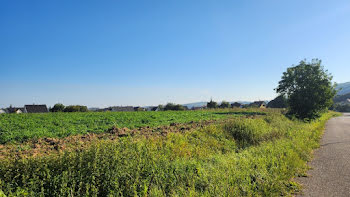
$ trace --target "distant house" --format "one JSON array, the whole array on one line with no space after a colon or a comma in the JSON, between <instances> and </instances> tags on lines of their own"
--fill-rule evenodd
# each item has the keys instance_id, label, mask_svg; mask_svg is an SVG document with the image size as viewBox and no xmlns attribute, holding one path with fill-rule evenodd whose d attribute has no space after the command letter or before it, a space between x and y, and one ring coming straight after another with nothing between
<instances>
[{"instance_id":1,"label":"distant house","mask_svg":"<svg viewBox=\"0 0 350 197\"><path fill-rule=\"evenodd\" d=\"M238 108L242 107L242 104L237 102L235 102L231 104L231 107L233 108L237 107L235 108Z\"/></svg>"},{"instance_id":2,"label":"distant house","mask_svg":"<svg viewBox=\"0 0 350 197\"><path fill-rule=\"evenodd\" d=\"M206 106L200 106L196 107L194 106L190 109L193 110L201 110L206 109Z\"/></svg>"},{"instance_id":3,"label":"distant house","mask_svg":"<svg viewBox=\"0 0 350 197\"><path fill-rule=\"evenodd\" d=\"M48 111L48 109L46 105L36 105L32 104L34 105L25 105L24 108L24 113L47 113Z\"/></svg>"},{"instance_id":4,"label":"distant house","mask_svg":"<svg viewBox=\"0 0 350 197\"><path fill-rule=\"evenodd\" d=\"M346 100L348 101L346 102L350 102L350 98Z\"/></svg>"},{"instance_id":5,"label":"distant house","mask_svg":"<svg viewBox=\"0 0 350 197\"><path fill-rule=\"evenodd\" d=\"M146 111L160 111L160 108L157 106L151 106L147 107Z\"/></svg>"},{"instance_id":6,"label":"distant house","mask_svg":"<svg viewBox=\"0 0 350 197\"><path fill-rule=\"evenodd\" d=\"M155 107L150 107L150 111L159 111L159 107L157 106Z\"/></svg>"},{"instance_id":7,"label":"distant house","mask_svg":"<svg viewBox=\"0 0 350 197\"><path fill-rule=\"evenodd\" d=\"M94 108L88 108L89 111L96 112L102 110L99 108L92 107Z\"/></svg>"},{"instance_id":8,"label":"distant house","mask_svg":"<svg viewBox=\"0 0 350 197\"><path fill-rule=\"evenodd\" d=\"M8 113L17 113L15 114L25 113L25 112L24 108L14 107L10 106L10 107L6 109Z\"/></svg>"},{"instance_id":9,"label":"distant house","mask_svg":"<svg viewBox=\"0 0 350 197\"><path fill-rule=\"evenodd\" d=\"M262 108L266 108L266 103L263 101L256 101L250 104L249 105L248 107Z\"/></svg>"},{"instance_id":10,"label":"distant house","mask_svg":"<svg viewBox=\"0 0 350 197\"><path fill-rule=\"evenodd\" d=\"M145 111L145 108L141 107L134 107L134 111Z\"/></svg>"},{"instance_id":11,"label":"distant house","mask_svg":"<svg viewBox=\"0 0 350 197\"><path fill-rule=\"evenodd\" d=\"M5 109L0 109L0 114L8 113L7 112L7 110Z\"/></svg>"},{"instance_id":12,"label":"distant house","mask_svg":"<svg viewBox=\"0 0 350 197\"><path fill-rule=\"evenodd\" d=\"M111 111L116 111L114 112L119 111L134 111L134 107L130 106L127 106L123 107L113 107L112 106Z\"/></svg>"}]
</instances>

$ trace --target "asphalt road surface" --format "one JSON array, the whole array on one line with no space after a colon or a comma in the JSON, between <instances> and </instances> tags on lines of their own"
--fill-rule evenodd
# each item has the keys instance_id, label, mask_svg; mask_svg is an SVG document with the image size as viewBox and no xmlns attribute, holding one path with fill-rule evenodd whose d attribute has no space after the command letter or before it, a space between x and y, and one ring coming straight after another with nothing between
<instances>
[{"instance_id":1,"label":"asphalt road surface","mask_svg":"<svg viewBox=\"0 0 350 197\"><path fill-rule=\"evenodd\" d=\"M300 178L296 180L303 185L303 192L302 196L322 197L343 196L350 197L350 112L343 115L343 116L334 118L328 121L325 133L321 142L321 147L315 151L314 159L309 163L312 168L308 173L309 176L305 178Z\"/></svg>"}]
</instances>

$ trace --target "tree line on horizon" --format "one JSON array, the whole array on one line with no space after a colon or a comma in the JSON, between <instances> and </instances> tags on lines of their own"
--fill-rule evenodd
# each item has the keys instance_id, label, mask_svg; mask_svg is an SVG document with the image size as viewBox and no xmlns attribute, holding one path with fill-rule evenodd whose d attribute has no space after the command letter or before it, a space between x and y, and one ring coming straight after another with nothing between
<instances>
[{"instance_id":1,"label":"tree line on horizon","mask_svg":"<svg viewBox=\"0 0 350 197\"><path fill-rule=\"evenodd\" d=\"M334 98L337 92L335 88L336 84L332 82L333 77L321 64L321 60L317 59L313 59L310 63L305 60L300 61L298 65L290 67L284 72L278 86L275 90L278 95L277 97L268 103L267 108L287 108L288 112L287 115L293 117L304 120L312 120L319 117L328 110L334 108ZM88 111L87 107L78 105L65 106L59 103L54 105L55 106L49 110L52 112L84 112ZM179 111L188 110L187 107L179 104L169 103L164 106L159 104L158 111ZM225 108L230 108L231 104L223 100L220 105L211 99L206 106L208 109Z\"/></svg>"},{"instance_id":2,"label":"tree line on horizon","mask_svg":"<svg viewBox=\"0 0 350 197\"><path fill-rule=\"evenodd\" d=\"M58 103L53 106L53 107L48 110L51 112L88 112L88 110L87 106L77 105L72 105L66 106L60 103Z\"/></svg>"}]
</instances>

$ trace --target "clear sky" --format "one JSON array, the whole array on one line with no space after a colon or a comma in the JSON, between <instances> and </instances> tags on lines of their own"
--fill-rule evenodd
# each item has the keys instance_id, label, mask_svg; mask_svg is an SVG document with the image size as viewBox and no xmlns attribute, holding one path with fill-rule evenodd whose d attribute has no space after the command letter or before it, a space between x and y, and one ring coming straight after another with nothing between
<instances>
[{"instance_id":1,"label":"clear sky","mask_svg":"<svg viewBox=\"0 0 350 197\"><path fill-rule=\"evenodd\" d=\"M237 0L233 1L193 0L147 0L142 1L130 0L120 1L36 0L0 0L0 107L6 107L11 104L17 106L34 103L51 105L60 102L66 105L81 104L91 107L101 107L113 105L154 105L168 102L183 103L206 101L212 98L218 101L225 100L229 101L244 100L250 101L271 99L275 96L274 89L286 68L304 59L320 58L327 69L333 74L335 82L350 82L350 0L344 0L291 0L287 1L275 0Z\"/></svg>"}]
</instances>

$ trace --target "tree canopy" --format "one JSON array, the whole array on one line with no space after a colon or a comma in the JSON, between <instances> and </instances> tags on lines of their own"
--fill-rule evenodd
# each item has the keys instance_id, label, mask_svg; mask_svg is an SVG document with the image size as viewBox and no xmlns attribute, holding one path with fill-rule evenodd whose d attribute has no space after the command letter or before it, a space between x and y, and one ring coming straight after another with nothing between
<instances>
[{"instance_id":1,"label":"tree canopy","mask_svg":"<svg viewBox=\"0 0 350 197\"><path fill-rule=\"evenodd\" d=\"M288 102L289 110L289 114L293 115L298 118L303 119L313 119L318 117L333 104L333 98L336 94L335 86L332 82L332 76L324 68L321 64L321 60L313 59L310 63L305 60L301 61L299 65L288 68L286 72L284 72L281 80L277 88L276 87L276 92L286 97Z\"/></svg>"},{"instance_id":2,"label":"tree canopy","mask_svg":"<svg viewBox=\"0 0 350 197\"><path fill-rule=\"evenodd\" d=\"M67 106L64 110L64 112L87 112L88 110L87 106L75 105L69 105L71 106Z\"/></svg>"},{"instance_id":3,"label":"tree canopy","mask_svg":"<svg viewBox=\"0 0 350 197\"><path fill-rule=\"evenodd\" d=\"M219 107L222 108L230 108L230 103L226 101L222 101Z\"/></svg>"},{"instance_id":4,"label":"tree canopy","mask_svg":"<svg viewBox=\"0 0 350 197\"><path fill-rule=\"evenodd\" d=\"M175 111L181 111L185 110L185 107L179 104L169 103L164 107L165 112L166 111L170 110Z\"/></svg>"},{"instance_id":5,"label":"tree canopy","mask_svg":"<svg viewBox=\"0 0 350 197\"><path fill-rule=\"evenodd\" d=\"M218 106L217 102L216 102L212 100L209 100L211 101L207 103L207 108L213 109L211 108L217 108Z\"/></svg>"},{"instance_id":6,"label":"tree canopy","mask_svg":"<svg viewBox=\"0 0 350 197\"><path fill-rule=\"evenodd\" d=\"M59 103L58 103L54 105L53 108L50 109L51 112L63 112L65 108L65 106L63 104Z\"/></svg>"}]
</instances>

